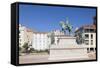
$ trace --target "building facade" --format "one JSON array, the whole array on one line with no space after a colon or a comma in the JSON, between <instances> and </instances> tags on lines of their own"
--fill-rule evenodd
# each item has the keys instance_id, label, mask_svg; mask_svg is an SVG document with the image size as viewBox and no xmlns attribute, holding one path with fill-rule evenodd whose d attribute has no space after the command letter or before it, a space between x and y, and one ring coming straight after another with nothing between
<instances>
[{"instance_id":1,"label":"building facade","mask_svg":"<svg viewBox=\"0 0 100 68\"><path fill-rule=\"evenodd\" d=\"M93 24L87 25L85 25L79 28L75 31L76 41L78 44L84 44L87 48L88 53L89 52L93 51L91 52L95 52L96 48L96 18L94 18L94 20Z\"/></svg>"},{"instance_id":2,"label":"building facade","mask_svg":"<svg viewBox=\"0 0 100 68\"><path fill-rule=\"evenodd\" d=\"M58 40L56 36L60 35L64 35L64 33L59 30L54 30L50 32L33 32L33 36L32 47L36 50L40 51L41 50L45 50L49 49L51 44L53 43L57 44L57 40ZM52 34L53 34L53 35L52 36Z\"/></svg>"},{"instance_id":3,"label":"building facade","mask_svg":"<svg viewBox=\"0 0 100 68\"><path fill-rule=\"evenodd\" d=\"M41 50L45 50L49 49L50 44L51 42L50 37L49 37L47 32L34 32L33 34L32 47L36 50L40 51Z\"/></svg>"}]
</instances>

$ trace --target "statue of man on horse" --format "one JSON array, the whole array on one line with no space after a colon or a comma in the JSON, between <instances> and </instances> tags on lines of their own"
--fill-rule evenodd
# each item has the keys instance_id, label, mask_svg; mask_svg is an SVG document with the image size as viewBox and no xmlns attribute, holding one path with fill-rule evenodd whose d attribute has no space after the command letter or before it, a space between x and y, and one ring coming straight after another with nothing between
<instances>
[{"instance_id":1,"label":"statue of man on horse","mask_svg":"<svg viewBox=\"0 0 100 68\"><path fill-rule=\"evenodd\" d=\"M69 23L67 18L66 22L61 21L60 24L60 25L62 29L62 33L63 31L65 35L66 34L66 30L68 30L69 34L69 36L72 31L72 27L73 28Z\"/></svg>"}]
</instances>

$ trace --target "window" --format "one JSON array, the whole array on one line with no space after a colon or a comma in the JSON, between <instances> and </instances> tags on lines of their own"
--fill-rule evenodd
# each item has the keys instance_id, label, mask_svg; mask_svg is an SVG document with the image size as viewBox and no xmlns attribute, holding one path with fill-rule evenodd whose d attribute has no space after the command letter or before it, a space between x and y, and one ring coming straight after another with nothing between
<instances>
[{"instance_id":1,"label":"window","mask_svg":"<svg viewBox=\"0 0 100 68\"><path fill-rule=\"evenodd\" d=\"M85 29L85 32L91 32L92 33L96 31L93 29Z\"/></svg>"},{"instance_id":2,"label":"window","mask_svg":"<svg viewBox=\"0 0 100 68\"><path fill-rule=\"evenodd\" d=\"M85 29L85 32L90 32L89 29Z\"/></svg>"},{"instance_id":3,"label":"window","mask_svg":"<svg viewBox=\"0 0 100 68\"><path fill-rule=\"evenodd\" d=\"M89 40L86 40L84 41L86 45L89 45Z\"/></svg>"},{"instance_id":4,"label":"window","mask_svg":"<svg viewBox=\"0 0 100 68\"><path fill-rule=\"evenodd\" d=\"M85 39L88 39L89 37L89 35L87 34L85 34Z\"/></svg>"},{"instance_id":5,"label":"window","mask_svg":"<svg viewBox=\"0 0 100 68\"><path fill-rule=\"evenodd\" d=\"M89 53L89 48L87 48L87 53Z\"/></svg>"},{"instance_id":6,"label":"window","mask_svg":"<svg viewBox=\"0 0 100 68\"><path fill-rule=\"evenodd\" d=\"M90 32L95 32L95 30L94 29L90 29Z\"/></svg>"},{"instance_id":7,"label":"window","mask_svg":"<svg viewBox=\"0 0 100 68\"><path fill-rule=\"evenodd\" d=\"M91 39L93 39L93 34L91 34Z\"/></svg>"},{"instance_id":8,"label":"window","mask_svg":"<svg viewBox=\"0 0 100 68\"><path fill-rule=\"evenodd\" d=\"M93 40L91 40L91 45L93 45Z\"/></svg>"},{"instance_id":9,"label":"window","mask_svg":"<svg viewBox=\"0 0 100 68\"><path fill-rule=\"evenodd\" d=\"M94 49L92 48L90 48L90 51L94 51Z\"/></svg>"}]
</instances>

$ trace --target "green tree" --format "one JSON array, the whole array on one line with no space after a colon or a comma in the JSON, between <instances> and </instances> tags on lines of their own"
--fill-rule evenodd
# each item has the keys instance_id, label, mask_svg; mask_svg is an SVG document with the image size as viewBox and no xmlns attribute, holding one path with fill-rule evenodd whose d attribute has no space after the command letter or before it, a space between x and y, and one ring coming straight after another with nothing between
<instances>
[{"instance_id":1,"label":"green tree","mask_svg":"<svg viewBox=\"0 0 100 68\"><path fill-rule=\"evenodd\" d=\"M28 50L28 43L24 43L23 48L24 48L24 52L27 52Z\"/></svg>"}]
</instances>

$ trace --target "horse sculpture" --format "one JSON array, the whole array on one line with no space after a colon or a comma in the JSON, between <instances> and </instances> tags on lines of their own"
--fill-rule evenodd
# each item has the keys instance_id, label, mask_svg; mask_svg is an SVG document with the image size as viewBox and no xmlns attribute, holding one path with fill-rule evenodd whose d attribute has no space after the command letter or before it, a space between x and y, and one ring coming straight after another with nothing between
<instances>
[{"instance_id":1,"label":"horse sculpture","mask_svg":"<svg viewBox=\"0 0 100 68\"><path fill-rule=\"evenodd\" d=\"M60 23L62 29L62 33L63 31L65 35L66 34L66 30L68 30L70 36L71 31L72 33L72 29L73 27L69 24L68 19L65 24L62 20Z\"/></svg>"}]
</instances>

